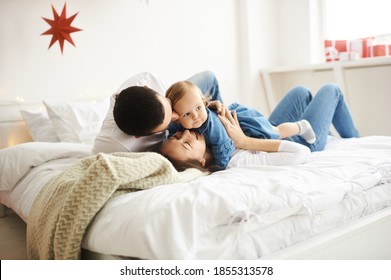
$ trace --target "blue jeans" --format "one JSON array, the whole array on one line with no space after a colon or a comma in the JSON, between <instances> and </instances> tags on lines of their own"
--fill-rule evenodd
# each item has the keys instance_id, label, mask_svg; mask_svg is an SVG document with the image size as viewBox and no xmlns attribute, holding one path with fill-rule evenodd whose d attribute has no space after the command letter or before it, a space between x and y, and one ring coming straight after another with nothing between
<instances>
[{"instance_id":1,"label":"blue jeans","mask_svg":"<svg viewBox=\"0 0 391 280\"><path fill-rule=\"evenodd\" d=\"M330 129L331 123L342 138L360 137L358 132L355 126L349 109L345 101L342 93L339 87L334 84L327 84L320 89L313 98L310 91L306 87L300 86L296 87L289 91L273 111L268 120L275 126L284 122L295 122L304 119L309 121L316 135L317 139L314 144L308 144L301 136L294 136L287 139L308 146L313 151L319 151L323 150L326 144Z\"/></svg>"},{"instance_id":2,"label":"blue jeans","mask_svg":"<svg viewBox=\"0 0 391 280\"><path fill-rule=\"evenodd\" d=\"M187 79L189 81L193 83L199 87L201 91L205 96L206 97L210 97L212 101L213 100L219 100L222 104L223 102L220 93L218 82L213 72L209 71L205 71L198 73L191 77Z\"/></svg>"}]
</instances>

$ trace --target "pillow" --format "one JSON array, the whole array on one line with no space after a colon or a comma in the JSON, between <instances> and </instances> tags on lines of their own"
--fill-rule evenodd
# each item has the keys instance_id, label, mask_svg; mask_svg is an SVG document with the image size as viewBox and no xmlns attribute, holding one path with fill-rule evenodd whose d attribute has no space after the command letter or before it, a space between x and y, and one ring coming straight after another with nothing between
<instances>
[{"instance_id":1,"label":"pillow","mask_svg":"<svg viewBox=\"0 0 391 280\"><path fill-rule=\"evenodd\" d=\"M81 102L71 101L67 102L53 101L43 101L49 116L55 128L57 135L61 142L69 142L82 143L92 145L96 137L99 132L106 114L109 107L109 99L108 97L99 102Z\"/></svg>"},{"instance_id":2,"label":"pillow","mask_svg":"<svg viewBox=\"0 0 391 280\"><path fill-rule=\"evenodd\" d=\"M37 142L59 142L59 139L57 135L54 127L51 120L50 120L46 111L39 111L19 110L33 140Z\"/></svg>"}]
</instances>

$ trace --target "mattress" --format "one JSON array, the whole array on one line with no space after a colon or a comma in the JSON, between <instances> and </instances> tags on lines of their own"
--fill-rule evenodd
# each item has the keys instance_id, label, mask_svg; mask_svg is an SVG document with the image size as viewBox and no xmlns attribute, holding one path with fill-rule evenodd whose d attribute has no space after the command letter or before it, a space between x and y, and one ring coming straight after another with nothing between
<instances>
[{"instance_id":1,"label":"mattress","mask_svg":"<svg viewBox=\"0 0 391 280\"><path fill-rule=\"evenodd\" d=\"M282 249L391 206L391 137L381 136L372 136L355 139L340 139L331 137L324 152L313 152L305 164L294 166L249 166L224 170L189 182L158 186L148 190L131 193L111 198L94 218L84 236L82 247L90 251L105 254L144 259L255 259L267 256ZM12 190L0 190L0 202L10 207L27 222L31 205L40 188L49 180L89 153L91 147L81 144L72 144L67 150L73 153L60 156L48 156L25 173L21 172L20 176ZM33 152L40 153L40 148L35 147Z\"/></svg>"}]
</instances>

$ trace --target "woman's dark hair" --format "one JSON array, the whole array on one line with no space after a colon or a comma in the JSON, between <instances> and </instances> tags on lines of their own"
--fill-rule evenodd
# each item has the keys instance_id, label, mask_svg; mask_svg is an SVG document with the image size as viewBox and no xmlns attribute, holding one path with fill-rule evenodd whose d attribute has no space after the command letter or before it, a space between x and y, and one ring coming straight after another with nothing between
<instances>
[{"instance_id":1,"label":"woman's dark hair","mask_svg":"<svg viewBox=\"0 0 391 280\"><path fill-rule=\"evenodd\" d=\"M161 154L165 157L173 164L174 168L178 171L183 171L189 168L194 168L206 173L212 173L220 170L222 169L214 165L211 165L203 166L199 161L195 160L189 160L183 161L174 159L167 155Z\"/></svg>"},{"instance_id":2,"label":"woman's dark hair","mask_svg":"<svg viewBox=\"0 0 391 280\"><path fill-rule=\"evenodd\" d=\"M195 168L203 172L209 172L208 168L205 168L199 161L195 160L182 161L176 160L166 155L164 155L173 165L177 171L183 171L189 168Z\"/></svg>"},{"instance_id":3,"label":"woman's dark hair","mask_svg":"<svg viewBox=\"0 0 391 280\"><path fill-rule=\"evenodd\" d=\"M165 111L157 92L149 88L140 86L132 86L123 90L117 95L113 111L114 120L119 128L125 133L129 135L142 136L150 135L153 130L163 122L165 115Z\"/></svg>"}]
</instances>

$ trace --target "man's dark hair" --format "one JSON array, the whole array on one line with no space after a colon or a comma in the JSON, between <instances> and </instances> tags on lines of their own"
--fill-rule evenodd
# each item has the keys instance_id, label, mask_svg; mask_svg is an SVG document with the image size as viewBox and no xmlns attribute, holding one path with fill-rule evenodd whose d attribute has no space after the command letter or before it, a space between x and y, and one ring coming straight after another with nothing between
<instances>
[{"instance_id":1,"label":"man's dark hair","mask_svg":"<svg viewBox=\"0 0 391 280\"><path fill-rule=\"evenodd\" d=\"M114 120L119 128L126 134L137 136L143 136L150 135L155 128L163 122L165 114L163 105L158 97L158 93L150 88L139 86L132 86L123 90L117 95L113 111Z\"/></svg>"}]
</instances>

